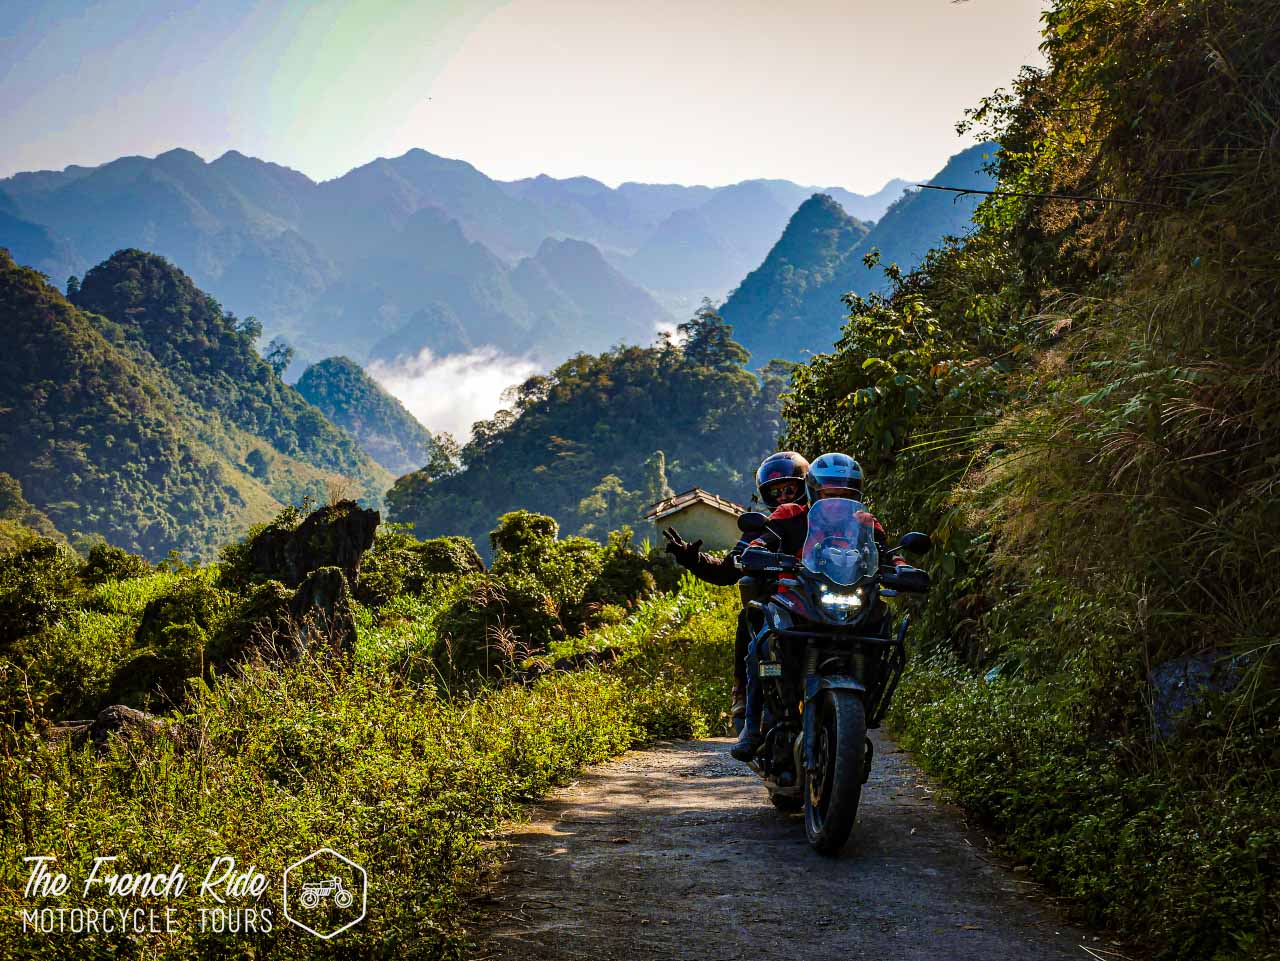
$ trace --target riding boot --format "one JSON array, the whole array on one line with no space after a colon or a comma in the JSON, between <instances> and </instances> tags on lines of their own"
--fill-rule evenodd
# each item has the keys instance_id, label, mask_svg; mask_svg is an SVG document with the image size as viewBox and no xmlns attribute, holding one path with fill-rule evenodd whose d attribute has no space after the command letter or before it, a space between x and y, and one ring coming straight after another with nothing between
<instances>
[{"instance_id":1,"label":"riding boot","mask_svg":"<svg viewBox=\"0 0 1280 961\"><path fill-rule=\"evenodd\" d=\"M731 755L736 759L745 762L750 762L755 756L763 742L763 738L757 726L745 724L736 743L730 750Z\"/></svg>"}]
</instances>

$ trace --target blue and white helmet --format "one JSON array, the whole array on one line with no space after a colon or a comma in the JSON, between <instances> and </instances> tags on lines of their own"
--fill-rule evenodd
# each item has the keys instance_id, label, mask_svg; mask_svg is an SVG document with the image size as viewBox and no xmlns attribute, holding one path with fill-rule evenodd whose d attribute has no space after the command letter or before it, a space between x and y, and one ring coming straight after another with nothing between
<instances>
[{"instance_id":1,"label":"blue and white helmet","mask_svg":"<svg viewBox=\"0 0 1280 961\"><path fill-rule=\"evenodd\" d=\"M858 462L846 454L834 452L824 454L814 460L810 465L806 480L810 503L814 503L822 496L835 496L858 500L862 499L863 472Z\"/></svg>"}]
</instances>

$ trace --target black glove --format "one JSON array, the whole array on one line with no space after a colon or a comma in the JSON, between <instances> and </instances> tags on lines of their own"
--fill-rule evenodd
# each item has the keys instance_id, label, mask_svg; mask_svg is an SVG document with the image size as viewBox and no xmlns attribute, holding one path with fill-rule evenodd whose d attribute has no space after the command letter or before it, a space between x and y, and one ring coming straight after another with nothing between
<instances>
[{"instance_id":1,"label":"black glove","mask_svg":"<svg viewBox=\"0 0 1280 961\"><path fill-rule=\"evenodd\" d=\"M674 528L667 528L662 532L666 540L665 551L673 555L679 564L687 568L691 568L698 558L703 542L700 538L692 543L684 542Z\"/></svg>"}]
</instances>

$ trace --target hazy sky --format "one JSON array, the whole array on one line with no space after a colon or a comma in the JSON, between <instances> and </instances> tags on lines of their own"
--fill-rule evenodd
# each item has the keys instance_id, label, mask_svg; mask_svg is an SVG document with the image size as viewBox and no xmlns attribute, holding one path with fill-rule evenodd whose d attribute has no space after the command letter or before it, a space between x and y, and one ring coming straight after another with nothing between
<instances>
[{"instance_id":1,"label":"hazy sky","mask_svg":"<svg viewBox=\"0 0 1280 961\"><path fill-rule=\"evenodd\" d=\"M717 184L764 176L870 192L894 176L925 177L963 146L952 128L965 109L1011 79L1022 64L1042 62L1037 50L1040 0L649 0L361 0L302 3L265 0L8 0L0 27L0 175L188 147L210 160L231 147L327 179L378 156L395 156L414 146L467 160L493 177L588 174L613 185L624 180Z\"/></svg>"}]
</instances>

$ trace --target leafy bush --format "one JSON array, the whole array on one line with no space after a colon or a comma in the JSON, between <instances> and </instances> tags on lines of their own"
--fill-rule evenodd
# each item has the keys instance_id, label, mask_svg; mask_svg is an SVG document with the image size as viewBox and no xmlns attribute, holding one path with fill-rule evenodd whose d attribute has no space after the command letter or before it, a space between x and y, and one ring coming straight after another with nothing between
<instances>
[{"instance_id":1,"label":"leafy bush","mask_svg":"<svg viewBox=\"0 0 1280 961\"><path fill-rule=\"evenodd\" d=\"M179 703L183 699L187 681L192 678L204 678L207 669L206 648L210 637L227 617L234 600L233 595L213 585L208 577L194 572L180 577L170 590L147 603L135 633L133 650L116 670L106 695L107 702L139 707L149 707L153 701L162 706Z\"/></svg>"},{"instance_id":2,"label":"leafy bush","mask_svg":"<svg viewBox=\"0 0 1280 961\"><path fill-rule=\"evenodd\" d=\"M65 597L70 591L79 567L79 560L72 550L63 543L49 538L36 538L27 545L0 557L0 650L22 637L35 634L54 624L67 608Z\"/></svg>"},{"instance_id":3,"label":"leafy bush","mask_svg":"<svg viewBox=\"0 0 1280 961\"><path fill-rule=\"evenodd\" d=\"M915 629L925 652L942 652L951 668L919 672L906 687L897 726L970 805L995 823L1036 872L1107 923L1138 933L1165 958L1224 960L1276 956L1276 879L1254 855L1272 849L1275 781L1280 657L1280 516L1273 493L1280 478L1280 354L1276 352L1280 279L1273 247L1280 206L1272 120L1280 110L1275 51L1280 45L1280 8L1263 2L1056 0L1045 14L1046 70L1024 70L1013 87L986 100L969 121L998 143L998 192L977 209L973 234L942 247L884 297L854 298L838 350L797 369L784 411L798 450L848 449L871 467L870 499L890 528L922 527L934 535L934 587ZM1227 646L1251 664L1248 681L1167 751L1154 748L1147 673L1167 660Z\"/></svg>"},{"instance_id":4,"label":"leafy bush","mask_svg":"<svg viewBox=\"0 0 1280 961\"><path fill-rule=\"evenodd\" d=\"M119 581L144 576L152 571L151 565L140 555L132 554L120 548L101 543L92 546L85 562L79 570L80 581L88 585L98 585L110 581Z\"/></svg>"},{"instance_id":5,"label":"leafy bush","mask_svg":"<svg viewBox=\"0 0 1280 961\"><path fill-rule=\"evenodd\" d=\"M492 677L510 674L528 657L544 651L551 642L565 633L554 601L544 585L531 575L522 573L490 574L467 575L448 596L450 600L441 612L438 629L442 644L440 666L459 679L471 675Z\"/></svg>"},{"instance_id":6,"label":"leafy bush","mask_svg":"<svg viewBox=\"0 0 1280 961\"><path fill-rule=\"evenodd\" d=\"M425 542L417 540L408 532L407 525L392 524L380 526L373 546L362 559L356 595L361 602L378 608L402 593L422 594L439 589L464 575L484 571L484 565L474 546L467 538L454 536L436 538Z\"/></svg>"},{"instance_id":7,"label":"leafy bush","mask_svg":"<svg viewBox=\"0 0 1280 961\"><path fill-rule=\"evenodd\" d=\"M1160 958L1276 958L1275 931L1280 885L1273 866L1280 853L1280 799L1274 773L1280 745L1274 735L1260 738L1245 725L1233 724L1230 704L1205 705L1205 723L1178 743L1151 746L1142 735L1112 745L1099 745L1089 722L1089 714L1074 707L1093 699L1088 673L1030 685L1013 682L976 683L967 670L942 658L912 668L898 693L890 721L927 769L943 778L957 800L1004 832L1002 842L1008 854L1029 862L1035 876L1075 900L1083 920L1111 928L1155 948ZM1208 779L1190 758L1202 753L1221 774ZM1258 769L1259 754L1271 759L1270 772Z\"/></svg>"}]
</instances>

